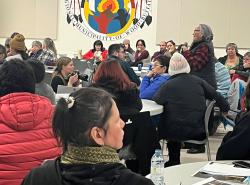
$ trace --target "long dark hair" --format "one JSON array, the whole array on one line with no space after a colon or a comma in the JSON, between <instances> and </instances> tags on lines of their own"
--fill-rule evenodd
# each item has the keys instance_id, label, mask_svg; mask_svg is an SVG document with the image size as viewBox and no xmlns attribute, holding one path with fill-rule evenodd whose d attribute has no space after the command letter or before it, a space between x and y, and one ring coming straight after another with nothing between
<instances>
[{"instance_id":1,"label":"long dark hair","mask_svg":"<svg viewBox=\"0 0 250 185\"><path fill-rule=\"evenodd\" d=\"M95 52L96 51L95 46L97 45L101 46L101 49L102 53L105 49L103 46L103 44L101 40L97 40L93 43L93 47L92 52Z\"/></svg>"},{"instance_id":2,"label":"long dark hair","mask_svg":"<svg viewBox=\"0 0 250 185\"><path fill-rule=\"evenodd\" d=\"M113 100L111 95L105 91L100 89L94 88L84 88L70 94L70 97L68 101L63 98L60 99L56 106L55 112L52 125L54 134L58 140L63 146L63 150L66 151L69 144L82 147L85 146L98 146L93 140L90 136L90 132L93 127L101 128L106 132L108 126L107 121L111 115L111 109L113 104ZM70 107L69 104L73 104Z\"/></svg>"}]
</instances>

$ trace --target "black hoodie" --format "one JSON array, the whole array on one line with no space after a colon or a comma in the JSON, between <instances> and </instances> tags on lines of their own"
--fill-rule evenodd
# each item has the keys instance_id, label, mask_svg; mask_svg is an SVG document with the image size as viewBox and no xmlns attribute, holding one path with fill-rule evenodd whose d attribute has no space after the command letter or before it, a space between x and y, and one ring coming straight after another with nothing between
<instances>
[{"instance_id":1,"label":"black hoodie","mask_svg":"<svg viewBox=\"0 0 250 185\"><path fill-rule=\"evenodd\" d=\"M47 161L41 166L32 170L25 178L22 183L22 185L123 185L127 184L132 185L153 185L152 181L138 174L134 173L128 169L122 164L118 163L110 163L88 164L64 164L60 163L60 157L54 160Z\"/></svg>"}]
</instances>

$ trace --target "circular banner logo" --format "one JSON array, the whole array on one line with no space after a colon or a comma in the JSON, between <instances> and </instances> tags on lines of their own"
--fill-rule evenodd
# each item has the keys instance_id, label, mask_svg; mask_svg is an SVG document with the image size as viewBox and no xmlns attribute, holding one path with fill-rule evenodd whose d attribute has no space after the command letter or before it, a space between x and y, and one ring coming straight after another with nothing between
<instances>
[{"instance_id":1,"label":"circular banner logo","mask_svg":"<svg viewBox=\"0 0 250 185\"><path fill-rule=\"evenodd\" d=\"M71 23L80 31L87 36L94 39L103 40L107 41L110 40L116 40L121 39L125 37L139 28L143 26L146 21L147 26L152 22L151 11L151 0L84 0L80 1L72 0L65 0L65 5L67 12L67 21L69 24Z\"/></svg>"}]
</instances>

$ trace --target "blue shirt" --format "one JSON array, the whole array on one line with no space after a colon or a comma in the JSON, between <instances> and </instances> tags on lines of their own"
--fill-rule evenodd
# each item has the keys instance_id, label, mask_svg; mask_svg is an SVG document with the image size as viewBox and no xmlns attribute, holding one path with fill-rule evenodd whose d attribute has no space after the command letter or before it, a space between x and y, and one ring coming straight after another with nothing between
<instances>
[{"instance_id":1,"label":"blue shirt","mask_svg":"<svg viewBox=\"0 0 250 185\"><path fill-rule=\"evenodd\" d=\"M151 78L145 75L141 83L140 88L140 98L143 99L147 99L151 100L152 99L154 95L158 90L170 77L171 76L165 73L166 74L158 74Z\"/></svg>"}]
</instances>

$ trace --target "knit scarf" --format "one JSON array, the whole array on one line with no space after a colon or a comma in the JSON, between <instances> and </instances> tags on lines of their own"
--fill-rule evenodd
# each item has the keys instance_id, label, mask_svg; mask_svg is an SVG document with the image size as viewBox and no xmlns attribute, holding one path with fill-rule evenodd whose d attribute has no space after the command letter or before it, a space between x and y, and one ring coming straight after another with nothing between
<instances>
[{"instance_id":1,"label":"knit scarf","mask_svg":"<svg viewBox=\"0 0 250 185\"><path fill-rule=\"evenodd\" d=\"M91 164L104 163L119 163L120 161L117 153L116 150L113 149L108 147L80 147L70 146L69 144L68 149L61 157L61 162L65 164L80 164L87 163Z\"/></svg>"}]
</instances>

